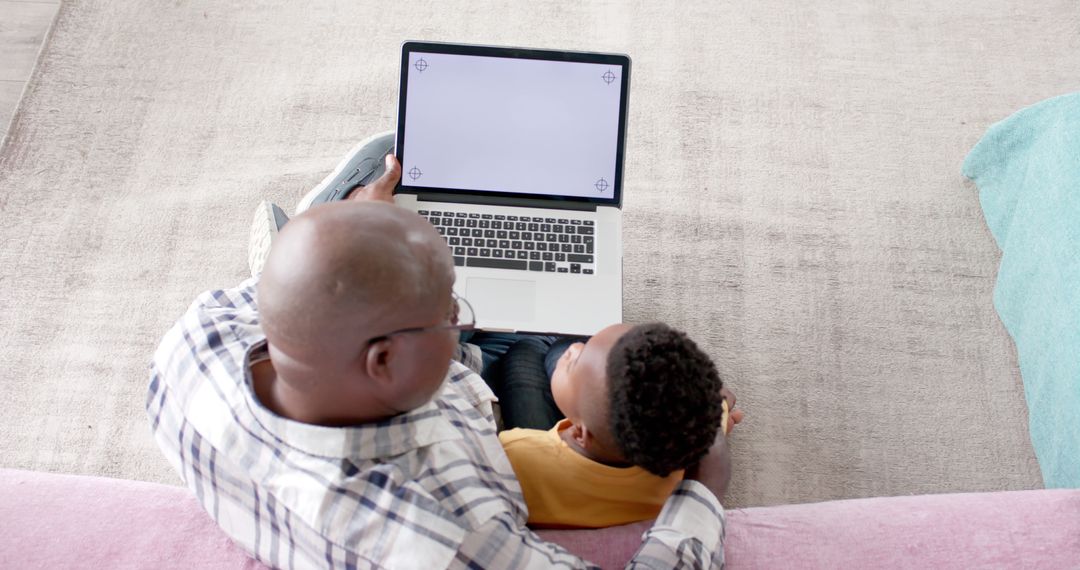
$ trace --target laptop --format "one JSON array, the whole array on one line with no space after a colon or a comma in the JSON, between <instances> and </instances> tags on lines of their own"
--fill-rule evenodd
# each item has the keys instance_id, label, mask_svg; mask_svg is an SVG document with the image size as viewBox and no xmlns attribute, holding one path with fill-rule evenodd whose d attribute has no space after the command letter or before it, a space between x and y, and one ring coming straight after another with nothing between
<instances>
[{"instance_id":1,"label":"laptop","mask_svg":"<svg viewBox=\"0 0 1080 570\"><path fill-rule=\"evenodd\" d=\"M455 292L471 303L480 330L590 336L605 326L622 321L622 264L621 211L630 60L626 55L541 50L409 41L402 45L396 151L403 173L394 201L426 217L444 237L455 261Z\"/></svg>"}]
</instances>

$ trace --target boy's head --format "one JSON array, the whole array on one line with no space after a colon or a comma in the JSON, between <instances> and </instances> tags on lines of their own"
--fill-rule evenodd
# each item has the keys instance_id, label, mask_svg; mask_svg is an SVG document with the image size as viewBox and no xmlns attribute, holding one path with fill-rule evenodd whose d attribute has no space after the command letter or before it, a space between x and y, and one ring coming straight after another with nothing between
<instances>
[{"instance_id":1,"label":"boy's head","mask_svg":"<svg viewBox=\"0 0 1080 570\"><path fill-rule=\"evenodd\" d=\"M570 437L595 460L635 464L661 477L690 466L702 458L713 443L720 427L722 412L722 383L713 362L683 333L661 323L632 326L622 324L610 326L593 336L588 343L572 345L560 360L552 377L552 392L559 409L574 423Z\"/></svg>"}]
</instances>

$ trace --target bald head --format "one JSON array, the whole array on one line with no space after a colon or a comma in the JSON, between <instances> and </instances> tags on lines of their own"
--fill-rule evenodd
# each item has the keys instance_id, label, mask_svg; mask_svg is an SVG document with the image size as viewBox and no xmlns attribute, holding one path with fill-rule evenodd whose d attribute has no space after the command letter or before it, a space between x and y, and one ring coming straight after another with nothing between
<instances>
[{"instance_id":1,"label":"bald head","mask_svg":"<svg viewBox=\"0 0 1080 570\"><path fill-rule=\"evenodd\" d=\"M453 263L444 241L426 220L414 213L387 203L344 201L315 207L291 220L275 241L258 286L258 301L262 325L272 349L287 354L293 360L309 364L322 363L357 352L366 339L408 326L413 315L427 313L450 288L453 280Z\"/></svg>"}]
</instances>

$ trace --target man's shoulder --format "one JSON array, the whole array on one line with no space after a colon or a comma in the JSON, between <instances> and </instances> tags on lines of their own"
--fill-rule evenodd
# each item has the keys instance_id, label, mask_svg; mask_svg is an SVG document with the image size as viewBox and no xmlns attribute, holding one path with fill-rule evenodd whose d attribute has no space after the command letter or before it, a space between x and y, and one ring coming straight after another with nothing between
<instances>
[{"instance_id":1,"label":"man's shoulder","mask_svg":"<svg viewBox=\"0 0 1080 570\"><path fill-rule=\"evenodd\" d=\"M438 397L448 401L452 401L457 398L461 398L472 407L490 407L490 403L498 400L491 389L477 373L467 366L457 361L451 361L447 374L447 380L445 388Z\"/></svg>"},{"instance_id":2,"label":"man's shoulder","mask_svg":"<svg viewBox=\"0 0 1080 570\"><path fill-rule=\"evenodd\" d=\"M234 289L207 291L198 297L162 338L152 357L146 407L155 433L164 450L172 450L178 462L185 457L180 447L184 429L196 430L199 435L210 440L237 438L247 441L247 430L252 427L244 405L246 372L244 367L249 355L254 358L263 338L254 306L254 282L250 281Z\"/></svg>"},{"instance_id":3,"label":"man's shoulder","mask_svg":"<svg viewBox=\"0 0 1080 570\"><path fill-rule=\"evenodd\" d=\"M234 331L238 341L249 335L261 337L256 297L256 288L257 282L252 278L233 288L210 290L204 292L198 296L178 322L178 325L185 325L190 328L195 327L204 328L213 327L224 330Z\"/></svg>"},{"instance_id":4,"label":"man's shoulder","mask_svg":"<svg viewBox=\"0 0 1080 570\"><path fill-rule=\"evenodd\" d=\"M263 340L255 300L255 280L248 280L236 288L205 291L199 295L162 338L153 356L153 366L158 373L163 373L168 377L183 370L189 369L194 360L203 373L213 364L219 361L232 361L241 359L251 346Z\"/></svg>"}]
</instances>

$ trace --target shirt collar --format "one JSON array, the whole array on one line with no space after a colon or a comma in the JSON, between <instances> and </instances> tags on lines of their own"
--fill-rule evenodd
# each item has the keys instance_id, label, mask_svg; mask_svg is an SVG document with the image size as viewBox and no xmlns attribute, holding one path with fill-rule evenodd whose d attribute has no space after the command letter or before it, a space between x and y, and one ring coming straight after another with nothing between
<instances>
[{"instance_id":1,"label":"shirt collar","mask_svg":"<svg viewBox=\"0 0 1080 570\"><path fill-rule=\"evenodd\" d=\"M356 459L366 460L400 455L437 443L461 438L462 434L454 428L445 416L437 402L451 384L446 380L430 401L413 410L377 422L349 427L329 427L302 423L279 416L268 409L254 396L250 364L267 357L266 340L249 347L244 359L244 380L241 392L248 410L259 427L282 444L311 455L329 458Z\"/></svg>"}]
</instances>

